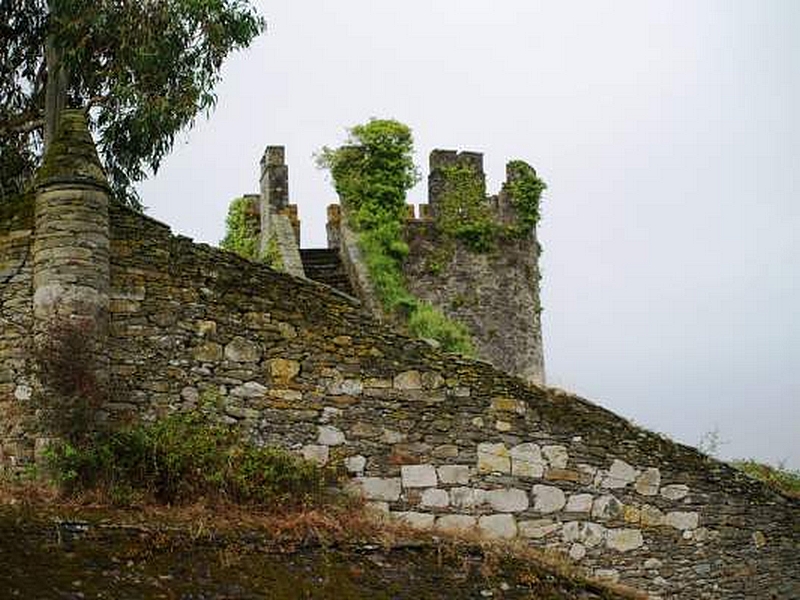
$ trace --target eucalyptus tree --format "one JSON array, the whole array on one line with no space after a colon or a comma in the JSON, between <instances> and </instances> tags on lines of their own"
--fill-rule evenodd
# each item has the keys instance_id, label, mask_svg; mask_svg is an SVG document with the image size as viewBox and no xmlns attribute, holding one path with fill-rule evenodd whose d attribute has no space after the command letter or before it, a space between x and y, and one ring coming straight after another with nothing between
<instances>
[{"instance_id":1,"label":"eucalyptus tree","mask_svg":"<svg viewBox=\"0 0 800 600\"><path fill-rule=\"evenodd\" d=\"M132 184L157 170L180 131L191 127L199 113L208 114L216 103L214 88L219 79L221 66L230 52L247 47L264 28L264 21L246 0L0 0L0 199L25 187L57 127L58 114L63 107L85 107L98 142L100 153L117 197L130 205L140 206Z\"/></svg>"}]
</instances>

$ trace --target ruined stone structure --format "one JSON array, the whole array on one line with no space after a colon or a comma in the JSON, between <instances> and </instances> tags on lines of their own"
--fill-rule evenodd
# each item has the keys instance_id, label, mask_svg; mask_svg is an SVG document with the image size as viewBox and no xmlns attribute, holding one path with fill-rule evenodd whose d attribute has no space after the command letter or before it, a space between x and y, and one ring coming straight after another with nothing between
<instances>
[{"instance_id":1,"label":"ruined stone structure","mask_svg":"<svg viewBox=\"0 0 800 600\"><path fill-rule=\"evenodd\" d=\"M443 233L442 221L453 217L444 210L449 184L447 173L450 166L468 169L476 189L485 190L484 158L480 153L434 150L430 156L429 201L419 207L419 219L411 204L405 233L410 252L403 266L409 291L419 298L434 305L447 316L468 328L478 357L509 373L533 383L544 383L544 364L541 329L538 264L540 249L534 227L522 237L500 236L491 251L476 252L466 244ZM376 318L384 320L386 316L372 287L355 235L339 205L329 205L327 229L329 253L319 250L297 251L299 237L296 205L288 205L288 168L284 163L284 147L269 146L262 160L261 195L252 199L259 203L262 219L261 249L263 253L271 242L277 248L287 272L331 284L348 293L354 293ZM489 218L501 225L512 225L517 218L505 187L499 194L481 199ZM337 272L335 277L325 277L325 269L316 268L323 259L327 270ZM295 238L288 234L290 222L295 226ZM340 262L343 270L346 277L339 276ZM313 271L304 272L303 265ZM312 261L314 251L318 258Z\"/></svg>"},{"instance_id":2,"label":"ruined stone structure","mask_svg":"<svg viewBox=\"0 0 800 600\"><path fill-rule=\"evenodd\" d=\"M35 329L34 309L47 286L92 283L86 294L61 291L51 306L58 311L73 297L86 298L89 309L103 309L102 290L108 290L107 370L113 392L102 410L107 419L150 418L212 402L223 421L235 424L257 443L283 446L321 463L340 463L350 474L349 486L363 494L375 508L416 526L446 531L475 530L493 538L521 538L536 546L559 550L583 570L649 591L653 598L788 599L800 598L800 504L695 450L640 428L588 401L558 390L532 385L481 362L442 353L425 342L406 338L378 322L354 299L324 286L172 234L166 225L110 202L108 237L89 214L96 209L103 182L95 180L76 191L76 181L62 188L65 206L78 215L53 226L61 196L46 196L56 183L43 178L34 223L31 199L22 199L0 222L0 441L3 464L17 467L32 460L39 432L31 419L33 380L25 344ZM77 240L48 255L39 235L49 236L64 228ZM72 265L88 269L97 256L96 272L67 281ZM62 147L72 165L80 158L71 155L82 134ZM110 248L108 271L103 264L104 248ZM89 210L77 209L82 195Z\"/></svg>"}]
</instances>

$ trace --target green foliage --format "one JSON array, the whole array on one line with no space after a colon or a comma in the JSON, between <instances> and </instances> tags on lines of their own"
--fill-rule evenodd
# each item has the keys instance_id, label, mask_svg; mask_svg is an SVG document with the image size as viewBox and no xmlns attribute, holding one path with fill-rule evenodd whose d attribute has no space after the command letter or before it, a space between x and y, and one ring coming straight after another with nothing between
<instances>
[{"instance_id":1,"label":"green foliage","mask_svg":"<svg viewBox=\"0 0 800 600\"><path fill-rule=\"evenodd\" d=\"M489 252L495 248L497 240L502 236L521 238L528 236L539 220L539 205L542 192L547 188L533 168L523 161L515 160L508 164L509 179L504 188L516 212L516 222L511 225L502 225L486 200L485 182L482 176L474 171L469 165L457 164L442 168L443 186L438 207L437 225L442 233L452 238L460 240L474 252Z\"/></svg>"},{"instance_id":2,"label":"green foliage","mask_svg":"<svg viewBox=\"0 0 800 600\"><path fill-rule=\"evenodd\" d=\"M410 333L420 337L439 341L445 350L467 354L472 352L470 340L465 327L448 320L446 316L430 305L422 302L408 291L402 269L402 263L410 250L402 238L406 216L405 193L419 180L418 172L413 163L413 139L410 128L396 121L371 119L368 123L352 127L347 145L337 149L323 148L317 159L319 166L330 170L337 191L354 227L359 233L359 242L373 287L385 310L406 320Z\"/></svg>"},{"instance_id":3,"label":"green foliage","mask_svg":"<svg viewBox=\"0 0 800 600\"><path fill-rule=\"evenodd\" d=\"M47 454L49 468L68 492L103 490L112 500L124 504L138 498L153 498L164 503L187 503L202 497L270 507L302 506L320 500L325 481L323 472L313 464L283 450L255 446L245 442L232 427L214 422L211 417L200 412L172 414L152 424L140 425L117 431L94 434L89 442L78 445L66 443L51 447Z\"/></svg>"},{"instance_id":4,"label":"green foliage","mask_svg":"<svg viewBox=\"0 0 800 600\"><path fill-rule=\"evenodd\" d=\"M234 252L250 260L256 260L258 256L258 247L260 228L260 218L253 199L248 197L241 197L235 199L230 203L226 223L226 235L219 245L224 249Z\"/></svg>"},{"instance_id":5,"label":"green foliage","mask_svg":"<svg viewBox=\"0 0 800 600\"><path fill-rule=\"evenodd\" d=\"M351 215L357 228L366 230L381 226L386 223L402 221L406 212L405 201L406 193L419 179L418 171L413 162L413 138L410 128L394 120L371 119L368 123L351 127L347 145L335 150L325 147L317 157L318 165L330 170L337 192Z\"/></svg>"},{"instance_id":6,"label":"green foliage","mask_svg":"<svg viewBox=\"0 0 800 600\"><path fill-rule=\"evenodd\" d=\"M454 165L441 169L444 180L444 188L439 201L439 211L437 222L439 229L445 234L463 241L469 248L476 252L488 252L494 248L496 239L500 231L500 226L496 223L486 200L485 179L467 165Z\"/></svg>"},{"instance_id":7,"label":"green foliage","mask_svg":"<svg viewBox=\"0 0 800 600\"><path fill-rule=\"evenodd\" d=\"M261 260L266 264L277 270L284 270L283 258L282 257L278 245L277 237L273 234L268 241Z\"/></svg>"},{"instance_id":8,"label":"green foliage","mask_svg":"<svg viewBox=\"0 0 800 600\"><path fill-rule=\"evenodd\" d=\"M146 168L155 172L172 147L176 135L193 124L198 114L210 112L216 101L213 90L220 77L220 68L230 52L247 47L263 28L263 21L246 0L180 0L148 2L100 0L22 0L0 3L0 135L2 182L4 188L32 174L41 154L48 75L63 72L67 106L90 108L93 124L109 179L119 198L135 206L139 203L131 184L146 177Z\"/></svg>"},{"instance_id":9,"label":"green foliage","mask_svg":"<svg viewBox=\"0 0 800 600\"><path fill-rule=\"evenodd\" d=\"M751 459L749 460L738 460L730 462L733 466L751 477L767 484L784 494L796 498L800 498L800 471L783 468L782 466L774 467Z\"/></svg>"},{"instance_id":10,"label":"green foliage","mask_svg":"<svg viewBox=\"0 0 800 600\"><path fill-rule=\"evenodd\" d=\"M508 163L507 167L509 176L505 188L517 213L518 223L509 233L522 237L527 236L538 223L540 216L540 205L541 195L547 186L537 175L534 169L524 161L516 160Z\"/></svg>"}]
</instances>

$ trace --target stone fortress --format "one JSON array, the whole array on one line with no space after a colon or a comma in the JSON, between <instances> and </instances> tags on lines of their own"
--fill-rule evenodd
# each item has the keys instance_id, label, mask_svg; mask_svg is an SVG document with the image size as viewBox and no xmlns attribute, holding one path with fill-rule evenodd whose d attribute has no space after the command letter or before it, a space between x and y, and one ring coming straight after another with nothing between
<instances>
[{"instance_id":1,"label":"stone fortress","mask_svg":"<svg viewBox=\"0 0 800 600\"><path fill-rule=\"evenodd\" d=\"M535 383L543 372L519 372L528 382L491 365L492 353L478 347L486 362L445 353L425 341L405 337L375 317L367 303L298 274L311 274L297 245L297 217L288 200L287 170L277 149L267 150L260 205L264 238L283 254L284 273L172 233L166 225L110 201L103 172L81 113L68 111L40 172L34 196L21 199L0 215L0 456L9 470L34 461L46 441L39 431L31 402L37 389L31 355L31 340L57 318L90 324L96 333L97 365L112 391L100 415L107 420L152 419L172 411L195 409L212 398L225 422L236 424L257 443L286 447L320 463L340 463L373 508L413 525L445 531L475 530L490 538L520 538L535 546L558 550L587 572L645 590L654 598L800 598L800 503L692 449L640 428L587 400ZM345 216L331 210L331 240L343 262L340 280L361 286ZM541 366L538 319L525 345ZM534 292L519 292L532 308L539 309ZM448 152L433 159L434 172L438 160L460 160ZM409 225L425 229L426 213ZM435 218L436 194L434 189L428 211ZM450 265L434 274L446 282Z\"/></svg>"},{"instance_id":2,"label":"stone fortress","mask_svg":"<svg viewBox=\"0 0 800 600\"><path fill-rule=\"evenodd\" d=\"M504 371L533 383L544 384L544 365L541 330L538 262L540 251L535 229L522 239L500 239L492 252L472 252L462 243L453 242L446 248L436 230L438 222L445 217L441 208L449 184L446 168L456 166L466 169L478 190L486 188L482 157L479 153L435 150L431 153L428 204L420 205L418 218L413 205L409 205L406 232L410 252L404 263L404 273L411 293L437 307L449 317L467 326L479 357ZM289 179L283 146L269 146L261 162L261 193L248 195L253 211L261 216L260 246L263 254L270 243L274 244L285 272L327 284L357 298L378 320L389 320L374 292L354 234L338 204L328 206L328 249L300 249L300 229L297 206L289 203ZM497 195L485 199L486 205L498 223L512 223L515 217L508 195L502 191Z\"/></svg>"}]
</instances>

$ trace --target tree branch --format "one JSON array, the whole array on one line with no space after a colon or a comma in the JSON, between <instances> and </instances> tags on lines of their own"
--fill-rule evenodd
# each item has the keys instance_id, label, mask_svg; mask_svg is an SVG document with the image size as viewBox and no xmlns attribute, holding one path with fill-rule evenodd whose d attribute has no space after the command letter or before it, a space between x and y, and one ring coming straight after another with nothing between
<instances>
[{"instance_id":1,"label":"tree branch","mask_svg":"<svg viewBox=\"0 0 800 600\"><path fill-rule=\"evenodd\" d=\"M43 127L44 125L44 120L39 111L30 111L13 119L0 123L0 136L5 136L12 133L23 134L29 133Z\"/></svg>"}]
</instances>

